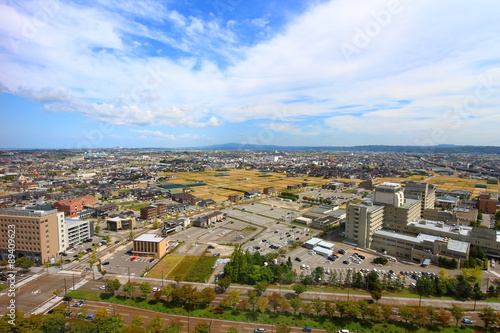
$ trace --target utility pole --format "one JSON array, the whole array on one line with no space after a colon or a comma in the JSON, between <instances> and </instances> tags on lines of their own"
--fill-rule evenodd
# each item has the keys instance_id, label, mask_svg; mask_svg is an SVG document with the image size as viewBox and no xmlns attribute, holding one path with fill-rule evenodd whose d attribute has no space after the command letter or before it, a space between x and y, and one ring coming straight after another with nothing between
<instances>
[{"instance_id":1,"label":"utility pole","mask_svg":"<svg viewBox=\"0 0 500 333\"><path fill-rule=\"evenodd\" d=\"M65 296L67 293L67 287L66 282L66 278L64 278L64 284L65 292Z\"/></svg>"},{"instance_id":2,"label":"utility pole","mask_svg":"<svg viewBox=\"0 0 500 333\"><path fill-rule=\"evenodd\" d=\"M73 289L74 291L75 289L75 277L74 272L72 275Z\"/></svg>"},{"instance_id":3,"label":"utility pole","mask_svg":"<svg viewBox=\"0 0 500 333\"><path fill-rule=\"evenodd\" d=\"M161 272L161 279L162 286L163 288L164 284L163 278L164 280L163 269Z\"/></svg>"}]
</instances>

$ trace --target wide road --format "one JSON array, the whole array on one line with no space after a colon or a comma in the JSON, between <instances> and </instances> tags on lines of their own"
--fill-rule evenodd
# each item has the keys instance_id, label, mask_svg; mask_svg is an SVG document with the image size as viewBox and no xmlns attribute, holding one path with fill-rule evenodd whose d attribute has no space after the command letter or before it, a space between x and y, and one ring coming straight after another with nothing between
<instances>
[{"instance_id":1,"label":"wide road","mask_svg":"<svg viewBox=\"0 0 500 333\"><path fill-rule=\"evenodd\" d=\"M237 328L239 332L246 333L253 333L255 328L261 327L266 329L267 332L274 332L274 326L267 324L261 324L214 319L192 317L169 314L149 310L141 309L123 305L99 302L87 301L82 308L86 310L88 314L94 314L99 308L106 308L109 314L119 314L124 320L124 324L130 324L135 316L138 315L142 316L146 326L155 316L159 316L164 319L165 325L168 325L171 320L178 319L184 324L182 332L188 332L188 327L191 332L198 323L205 322L210 325L212 333L217 332L226 332L230 326ZM292 332L301 332L302 328L300 327L292 327ZM315 329L314 332L326 332L326 330L320 329Z\"/></svg>"},{"instance_id":2,"label":"wide road","mask_svg":"<svg viewBox=\"0 0 500 333\"><path fill-rule=\"evenodd\" d=\"M47 301L53 294L54 290L58 289L62 289L64 294L65 285L68 292L72 290L73 282L74 281L76 285L82 279L78 274L72 275L48 274L41 274L35 277L31 282L24 284L18 287L13 298L15 299L16 309L23 311L28 314L33 310L37 308ZM9 304L11 297L10 298L6 289L0 295L0 304ZM0 306L0 315L5 314L7 310L5 306Z\"/></svg>"}]
</instances>

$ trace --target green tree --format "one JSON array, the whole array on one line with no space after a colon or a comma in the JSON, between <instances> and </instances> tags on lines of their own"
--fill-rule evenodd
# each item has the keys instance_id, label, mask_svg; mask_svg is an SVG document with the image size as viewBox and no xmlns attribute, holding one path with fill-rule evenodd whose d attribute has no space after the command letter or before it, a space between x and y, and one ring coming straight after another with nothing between
<instances>
[{"instance_id":1,"label":"green tree","mask_svg":"<svg viewBox=\"0 0 500 333\"><path fill-rule=\"evenodd\" d=\"M336 302L336 308L339 313L342 318L345 313L346 313L348 308L350 304L348 301L346 301L340 300Z\"/></svg>"},{"instance_id":2,"label":"green tree","mask_svg":"<svg viewBox=\"0 0 500 333\"><path fill-rule=\"evenodd\" d=\"M32 267L34 266L34 262L30 260L25 257L21 257L17 259L16 260L16 265L20 267L24 270L28 270Z\"/></svg>"},{"instance_id":3,"label":"green tree","mask_svg":"<svg viewBox=\"0 0 500 333\"><path fill-rule=\"evenodd\" d=\"M181 333L182 329L184 325L181 321L181 320L177 318L172 320L171 320L163 332L166 333Z\"/></svg>"},{"instance_id":4,"label":"green tree","mask_svg":"<svg viewBox=\"0 0 500 333\"><path fill-rule=\"evenodd\" d=\"M389 319L392 314L392 308L391 306L386 304L382 304L380 307L382 316L385 321L389 320Z\"/></svg>"},{"instance_id":5,"label":"green tree","mask_svg":"<svg viewBox=\"0 0 500 333\"><path fill-rule=\"evenodd\" d=\"M297 283L293 285L292 288L297 295L298 296L302 293L306 291L306 286L304 284L300 283Z\"/></svg>"},{"instance_id":6,"label":"green tree","mask_svg":"<svg viewBox=\"0 0 500 333\"><path fill-rule=\"evenodd\" d=\"M255 310L255 308L257 304L259 298L257 292L254 290L250 290L252 291L248 291L248 301L251 306L252 306L252 310Z\"/></svg>"},{"instance_id":7,"label":"green tree","mask_svg":"<svg viewBox=\"0 0 500 333\"><path fill-rule=\"evenodd\" d=\"M197 333L209 333L210 331L210 325L205 322L200 322L202 323L198 323L194 328L194 332Z\"/></svg>"},{"instance_id":8,"label":"green tree","mask_svg":"<svg viewBox=\"0 0 500 333\"><path fill-rule=\"evenodd\" d=\"M297 297L295 297L290 299L290 305L294 311L294 313L298 313L297 312L302 306L302 302L301 298Z\"/></svg>"},{"instance_id":9,"label":"green tree","mask_svg":"<svg viewBox=\"0 0 500 333\"><path fill-rule=\"evenodd\" d=\"M306 302L302 304L302 310L305 315L308 315L312 312L313 308L312 303Z\"/></svg>"},{"instance_id":10,"label":"green tree","mask_svg":"<svg viewBox=\"0 0 500 333\"><path fill-rule=\"evenodd\" d=\"M136 283L134 282L130 282L130 281L126 283L125 283L122 288L123 292L127 293L129 296L130 297L132 293L134 293L136 289Z\"/></svg>"},{"instance_id":11,"label":"green tree","mask_svg":"<svg viewBox=\"0 0 500 333\"><path fill-rule=\"evenodd\" d=\"M143 298L147 298L148 295L152 292L152 288L151 284L147 282L142 282L144 283L139 284L139 287L140 293Z\"/></svg>"},{"instance_id":12,"label":"green tree","mask_svg":"<svg viewBox=\"0 0 500 333\"><path fill-rule=\"evenodd\" d=\"M383 319L382 314L380 308L377 304L369 304L368 307L368 313L370 316L371 320L375 321L376 322L381 322Z\"/></svg>"},{"instance_id":13,"label":"green tree","mask_svg":"<svg viewBox=\"0 0 500 333\"><path fill-rule=\"evenodd\" d=\"M108 235L106 237L106 243L109 244L110 244L112 240L111 241L111 237L112 236Z\"/></svg>"},{"instance_id":14,"label":"green tree","mask_svg":"<svg viewBox=\"0 0 500 333\"><path fill-rule=\"evenodd\" d=\"M346 301L346 306L347 304L345 311L346 316L350 318L355 318L359 316L360 314L360 312L356 302L350 301Z\"/></svg>"},{"instance_id":15,"label":"green tree","mask_svg":"<svg viewBox=\"0 0 500 333\"><path fill-rule=\"evenodd\" d=\"M40 329L42 332L53 333L60 333L65 332L67 320L66 319L62 314L54 314L44 317Z\"/></svg>"},{"instance_id":16,"label":"green tree","mask_svg":"<svg viewBox=\"0 0 500 333\"><path fill-rule=\"evenodd\" d=\"M285 324L278 324L276 327L276 333L291 333L291 328Z\"/></svg>"},{"instance_id":17,"label":"green tree","mask_svg":"<svg viewBox=\"0 0 500 333\"><path fill-rule=\"evenodd\" d=\"M464 309L454 304L452 304L452 309L451 307L450 312L453 317L456 321L456 325L458 326L458 322L463 318L464 314Z\"/></svg>"},{"instance_id":18,"label":"green tree","mask_svg":"<svg viewBox=\"0 0 500 333\"><path fill-rule=\"evenodd\" d=\"M162 331L164 324L162 317L159 315L155 315L148 325L146 326L145 331L149 333L158 333Z\"/></svg>"},{"instance_id":19,"label":"green tree","mask_svg":"<svg viewBox=\"0 0 500 333\"><path fill-rule=\"evenodd\" d=\"M382 295L382 292L379 290L371 290L370 293L370 295L375 302L377 302L381 299Z\"/></svg>"},{"instance_id":20,"label":"green tree","mask_svg":"<svg viewBox=\"0 0 500 333\"><path fill-rule=\"evenodd\" d=\"M268 297L269 303L273 309L274 312L276 312L276 310L280 303L281 295L276 292L274 292L269 296Z\"/></svg>"},{"instance_id":21,"label":"green tree","mask_svg":"<svg viewBox=\"0 0 500 333\"><path fill-rule=\"evenodd\" d=\"M99 233L101 229L102 228L98 225L96 225L94 229L94 233L96 234L100 234Z\"/></svg>"},{"instance_id":22,"label":"green tree","mask_svg":"<svg viewBox=\"0 0 500 333\"><path fill-rule=\"evenodd\" d=\"M269 302L268 298L264 297L259 297L256 304L258 309L261 313L264 313L268 306Z\"/></svg>"},{"instance_id":23,"label":"green tree","mask_svg":"<svg viewBox=\"0 0 500 333\"><path fill-rule=\"evenodd\" d=\"M264 281L260 281L262 282L257 282L254 287L254 289L260 297L267 289L269 284L269 283Z\"/></svg>"},{"instance_id":24,"label":"green tree","mask_svg":"<svg viewBox=\"0 0 500 333\"><path fill-rule=\"evenodd\" d=\"M414 309L408 306L400 306L399 309L399 314L403 319L406 323L414 319Z\"/></svg>"},{"instance_id":25,"label":"green tree","mask_svg":"<svg viewBox=\"0 0 500 333\"><path fill-rule=\"evenodd\" d=\"M428 296L432 294L434 290L434 284L432 280L427 276L423 276L417 280L416 283L416 287L417 293L421 296L426 295L424 296Z\"/></svg>"},{"instance_id":26,"label":"green tree","mask_svg":"<svg viewBox=\"0 0 500 333\"><path fill-rule=\"evenodd\" d=\"M114 293L120 289L121 284L119 280L118 279L115 279L107 281L106 286L106 291L114 295Z\"/></svg>"},{"instance_id":27,"label":"green tree","mask_svg":"<svg viewBox=\"0 0 500 333\"><path fill-rule=\"evenodd\" d=\"M499 320L499 313L495 313L495 311L491 308L484 308L483 310L478 313L479 318L484 322L484 326L487 330L490 326L495 326L496 324Z\"/></svg>"},{"instance_id":28,"label":"green tree","mask_svg":"<svg viewBox=\"0 0 500 333\"><path fill-rule=\"evenodd\" d=\"M320 312L323 311L324 307L324 303L320 299L316 299L312 301L312 303L314 310L316 313L316 315L319 315Z\"/></svg>"},{"instance_id":29,"label":"green tree","mask_svg":"<svg viewBox=\"0 0 500 333\"><path fill-rule=\"evenodd\" d=\"M229 287L231 283L231 278L230 276L226 276L218 280L217 284L220 289L221 287L221 289L224 293L226 289L229 288Z\"/></svg>"},{"instance_id":30,"label":"green tree","mask_svg":"<svg viewBox=\"0 0 500 333\"><path fill-rule=\"evenodd\" d=\"M240 294L239 290L233 290L228 293L228 296L221 300L220 305L225 308L229 308L234 309L234 308L238 303L240 300Z\"/></svg>"},{"instance_id":31,"label":"green tree","mask_svg":"<svg viewBox=\"0 0 500 333\"><path fill-rule=\"evenodd\" d=\"M443 309L441 309L437 311L437 315L436 320L442 327L448 327L450 326L451 316L450 312L447 311Z\"/></svg>"},{"instance_id":32,"label":"green tree","mask_svg":"<svg viewBox=\"0 0 500 333\"><path fill-rule=\"evenodd\" d=\"M368 307L369 303L365 300L359 300L357 303L358 307L360 311L360 313L363 319L365 319L365 316L368 315L369 315Z\"/></svg>"}]
</instances>

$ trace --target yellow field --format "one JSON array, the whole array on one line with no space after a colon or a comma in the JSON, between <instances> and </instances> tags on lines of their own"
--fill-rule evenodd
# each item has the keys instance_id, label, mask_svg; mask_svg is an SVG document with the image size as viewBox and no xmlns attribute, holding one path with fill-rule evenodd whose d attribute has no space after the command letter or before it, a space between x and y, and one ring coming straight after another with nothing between
<instances>
[{"instance_id":1,"label":"yellow field","mask_svg":"<svg viewBox=\"0 0 500 333\"><path fill-rule=\"evenodd\" d=\"M393 177L389 178L378 178L379 183L386 182L395 182L400 183L404 181L421 181L427 179L425 182L434 185L438 188L446 191L461 190L468 191L471 193L471 197L477 196L481 192L488 191L499 192L499 184L487 184L486 180L471 179L465 178L460 178L456 176L447 176L437 175L429 179L427 177L418 175L414 175L409 177L403 178L399 178ZM487 189L481 188L475 188L475 184L482 184L487 185Z\"/></svg>"},{"instance_id":2,"label":"yellow field","mask_svg":"<svg viewBox=\"0 0 500 333\"><path fill-rule=\"evenodd\" d=\"M183 255L166 255L161 261L156 264L153 268L147 275L148 277L155 278L161 278L162 276L162 272L164 273L163 278L165 278L168 274L172 272L179 262L181 262L184 257Z\"/></svg>"},{"instance_id":3,"label":"yellow field","mask_svg":"<svg viewBox=\"0 0 500 333\"><path fill-rule=\"evenodd\" d=\"M241 192L229 190L227 188L241 191L258 190L262 192L263 188L268 187L273 187L278 190L282 190L286 189L287 185L298 184L305 182L312 184L325 184L332 180L318 178L296 177L286 177L286 174L272 172L268 173L260 172L257 170L240 170L235 169L228 171L214 171L192 172L183 172L175 174L176 178L168 181L171 184L189 184L197 181L206 183L208 186L192 187L192 194L204 199L210 198L218 202L227 200L228 195L233 194L243 195ZM216 177L217 174L228 174L228 176ZM270 177L258 177L263 175L270 175Z\"/></svg>"}]
</instances>

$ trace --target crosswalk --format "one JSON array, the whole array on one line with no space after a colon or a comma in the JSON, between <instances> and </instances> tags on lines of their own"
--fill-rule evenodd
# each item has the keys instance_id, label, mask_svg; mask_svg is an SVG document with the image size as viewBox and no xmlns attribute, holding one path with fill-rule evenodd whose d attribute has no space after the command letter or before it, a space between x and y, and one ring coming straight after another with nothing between
<instances>
[{"instance_id":1,"label":"crosswalk","mask_svg":"<svg viewBox=\"0 0 500 333\"><path fill-rule=\"evenodd\" d=\"M136 262L150 262L151 258L144 258L136 257L137 258L132 261ZM152 264L156 263L158 260L159 259L155 259L150 263ZM128 261L131 261L129 257Z\"/></svg>"}]
</instances>

